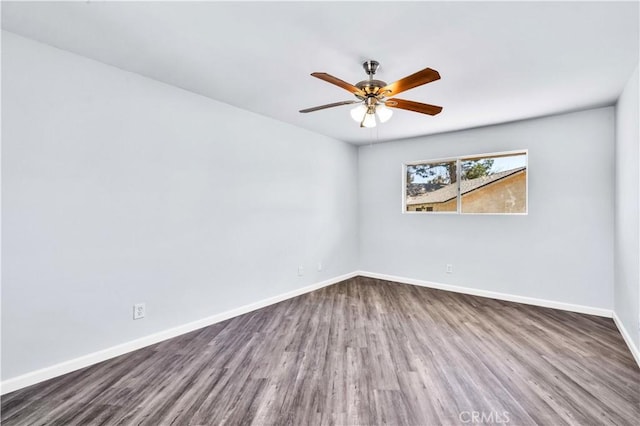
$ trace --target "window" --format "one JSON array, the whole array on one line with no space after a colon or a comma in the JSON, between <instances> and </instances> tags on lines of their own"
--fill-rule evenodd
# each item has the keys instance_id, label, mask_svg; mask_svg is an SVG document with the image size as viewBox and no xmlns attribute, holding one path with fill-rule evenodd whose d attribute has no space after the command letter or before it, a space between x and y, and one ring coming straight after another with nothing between
<instances>
[{"instance_id":1,"label":"window","mask_svg":"<svg viewBox=\"0 0 640 426\"><path fill-rule=\"evenodd\" d=\"M406 166L406 211L420 211L453 212L457 212L457 188L455 184L457 163L453 161L421 163Z\"/></svg>"},{"instance_id":2,"label":"window","mask_svg":"<svg viewBox=\"0 0 640 426\"><path fill-rule=\"evenodd\" d=\"M441 212L469 214L527 214L527 151L512 152L461 157L449 159L411 163L404 166L405 188L403 210L407 212Z\"/></svg>"}]
</instances>

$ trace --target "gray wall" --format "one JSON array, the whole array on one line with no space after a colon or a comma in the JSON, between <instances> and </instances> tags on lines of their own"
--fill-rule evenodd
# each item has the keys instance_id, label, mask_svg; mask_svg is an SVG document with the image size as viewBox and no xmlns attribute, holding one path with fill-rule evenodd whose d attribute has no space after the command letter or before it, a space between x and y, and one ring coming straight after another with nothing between
<instances>
[{"instance_id":1,"label":"gray wall","mask_svg":"<svg viewBox=\"0 0 640 426\"><path fill-rule=\"evenodd\" d=\"M640 155L639 146L640 142L639 101L639 72L636 68L616 106L616 154L615 197L616 212L615 219L615 311L631 338L637 349L640 349L640 274L639 270L640 258L639 212L640 208Z\"/></svg>"},{"instance_id":2,"label":"gray wall","mask_svg":"<svg viewBox=\"0 0 640 426\"><path fill-rule=\"evenodd\" d=\"M614 109L610 107L471 130L361 147L359 152L360 248L360 268L367 271L509 294L606 309L613 309L613 243ZM402 185L402 163L406 162L521 149L529 149L529 214L521 216L487 215L439 215L405 214L401 213ZM453 274L445 274L446 263L453 264Z\"/></svg>"},{"instance_id":3,"label":"gray wall","mask_svg":"<svg viewBox=\"0 0 640 426\"><path fill-rule=\"evenodd\" d=\"M353 146L223 104L149 79L3 32L2 45L2 204L3 253L2 288L2 376L3 380L156 332L357 270L357 149ZM132 321L132 304L146 301L147 318ZM305 265L304 277L297 277L297 265ZM317 262L322 261L324 269L318 273Z\"/></svg>"}]
</instances>

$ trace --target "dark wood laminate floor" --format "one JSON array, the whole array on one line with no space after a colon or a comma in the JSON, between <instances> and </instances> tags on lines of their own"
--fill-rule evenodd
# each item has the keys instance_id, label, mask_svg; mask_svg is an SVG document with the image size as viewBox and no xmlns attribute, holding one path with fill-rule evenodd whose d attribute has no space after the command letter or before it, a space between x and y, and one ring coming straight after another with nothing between
<instances>
[{"instance_id":1,"label":"dark wood laminate floor","mask_svg":"<svg viewBox=\"0 0 640 426\"><path fill-rule=\"evenodd\" d=\"M640 425L640 371L611 319L524 305L359 277L337 284L3 396L1 401L3 425L204 425L233 424L280 425L423 425L488 423L518 425L606 424Z\"/></svg>"}]
</instances>

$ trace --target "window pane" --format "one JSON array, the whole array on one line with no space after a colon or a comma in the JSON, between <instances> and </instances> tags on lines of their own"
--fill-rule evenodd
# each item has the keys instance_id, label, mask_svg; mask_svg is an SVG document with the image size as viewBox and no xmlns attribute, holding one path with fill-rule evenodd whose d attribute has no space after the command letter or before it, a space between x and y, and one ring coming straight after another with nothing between
<instances>
[{"instance_id":1,"label":"window pane","mask_svg":"<svg viewBox=\"0 0 640 426\"><path fill-rule=\"evenodd\" d=\"M468 159L461 161L461 213L526 213L527 199L527 157L525 153L520 154Z\"/></svg>"},{"instance_id":2,"label":"window pane","mask_svg":"<svg viewBox=\"0 0 640 426\"><path fill-rule=\"evenodd\" d=\"M406 211L433 212L457 212L457 207L456 160L452 161L407 165L406 170Z\"/></svg>"}]
</instances>

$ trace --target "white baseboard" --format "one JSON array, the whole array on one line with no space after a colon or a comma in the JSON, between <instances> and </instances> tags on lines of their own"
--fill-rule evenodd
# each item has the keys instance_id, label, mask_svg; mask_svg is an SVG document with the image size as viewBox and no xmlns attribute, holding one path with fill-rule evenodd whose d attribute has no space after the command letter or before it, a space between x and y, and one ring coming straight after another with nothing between
<instances>
[{"instance_id":1,"label":"white baseboard","mask_svg":"<svg viewBox=\"0 0 640 426\"><path fill-rule=\"evenodd\" d=\"M620 319L614 311L613 314L613 319L624 340L638 365L640 368L640 348L636 347L632 340L630 335Z\"/></svg>"},{"instance_id":2,"label":"white baseboard","mask_svg":"<svg viewBox=\"0 0 640 426\"><path fill-rule=\"evenodd\" d=\"M146 336L115 346L47 367L19 376L0 382L0 394L5 394L83 368L142 348L237 316L301 295L354 277L356 273L352 272L301 288L205 318Z\"/></svg>"},{"instance_id":3,"label":"white baseboard","mask_svg":"<svg viewBox=\"0 0 640 426\"><path fill-rule=\"evenodd\" d=\"M612 310L580 305L515 295L447 284L433 282L403 277L363 271L358 271L356 275L378 279L425 287L472 295L507 301L520 303L544 307L611 318L613 314Z\"/></svg>"}]
</instances>

